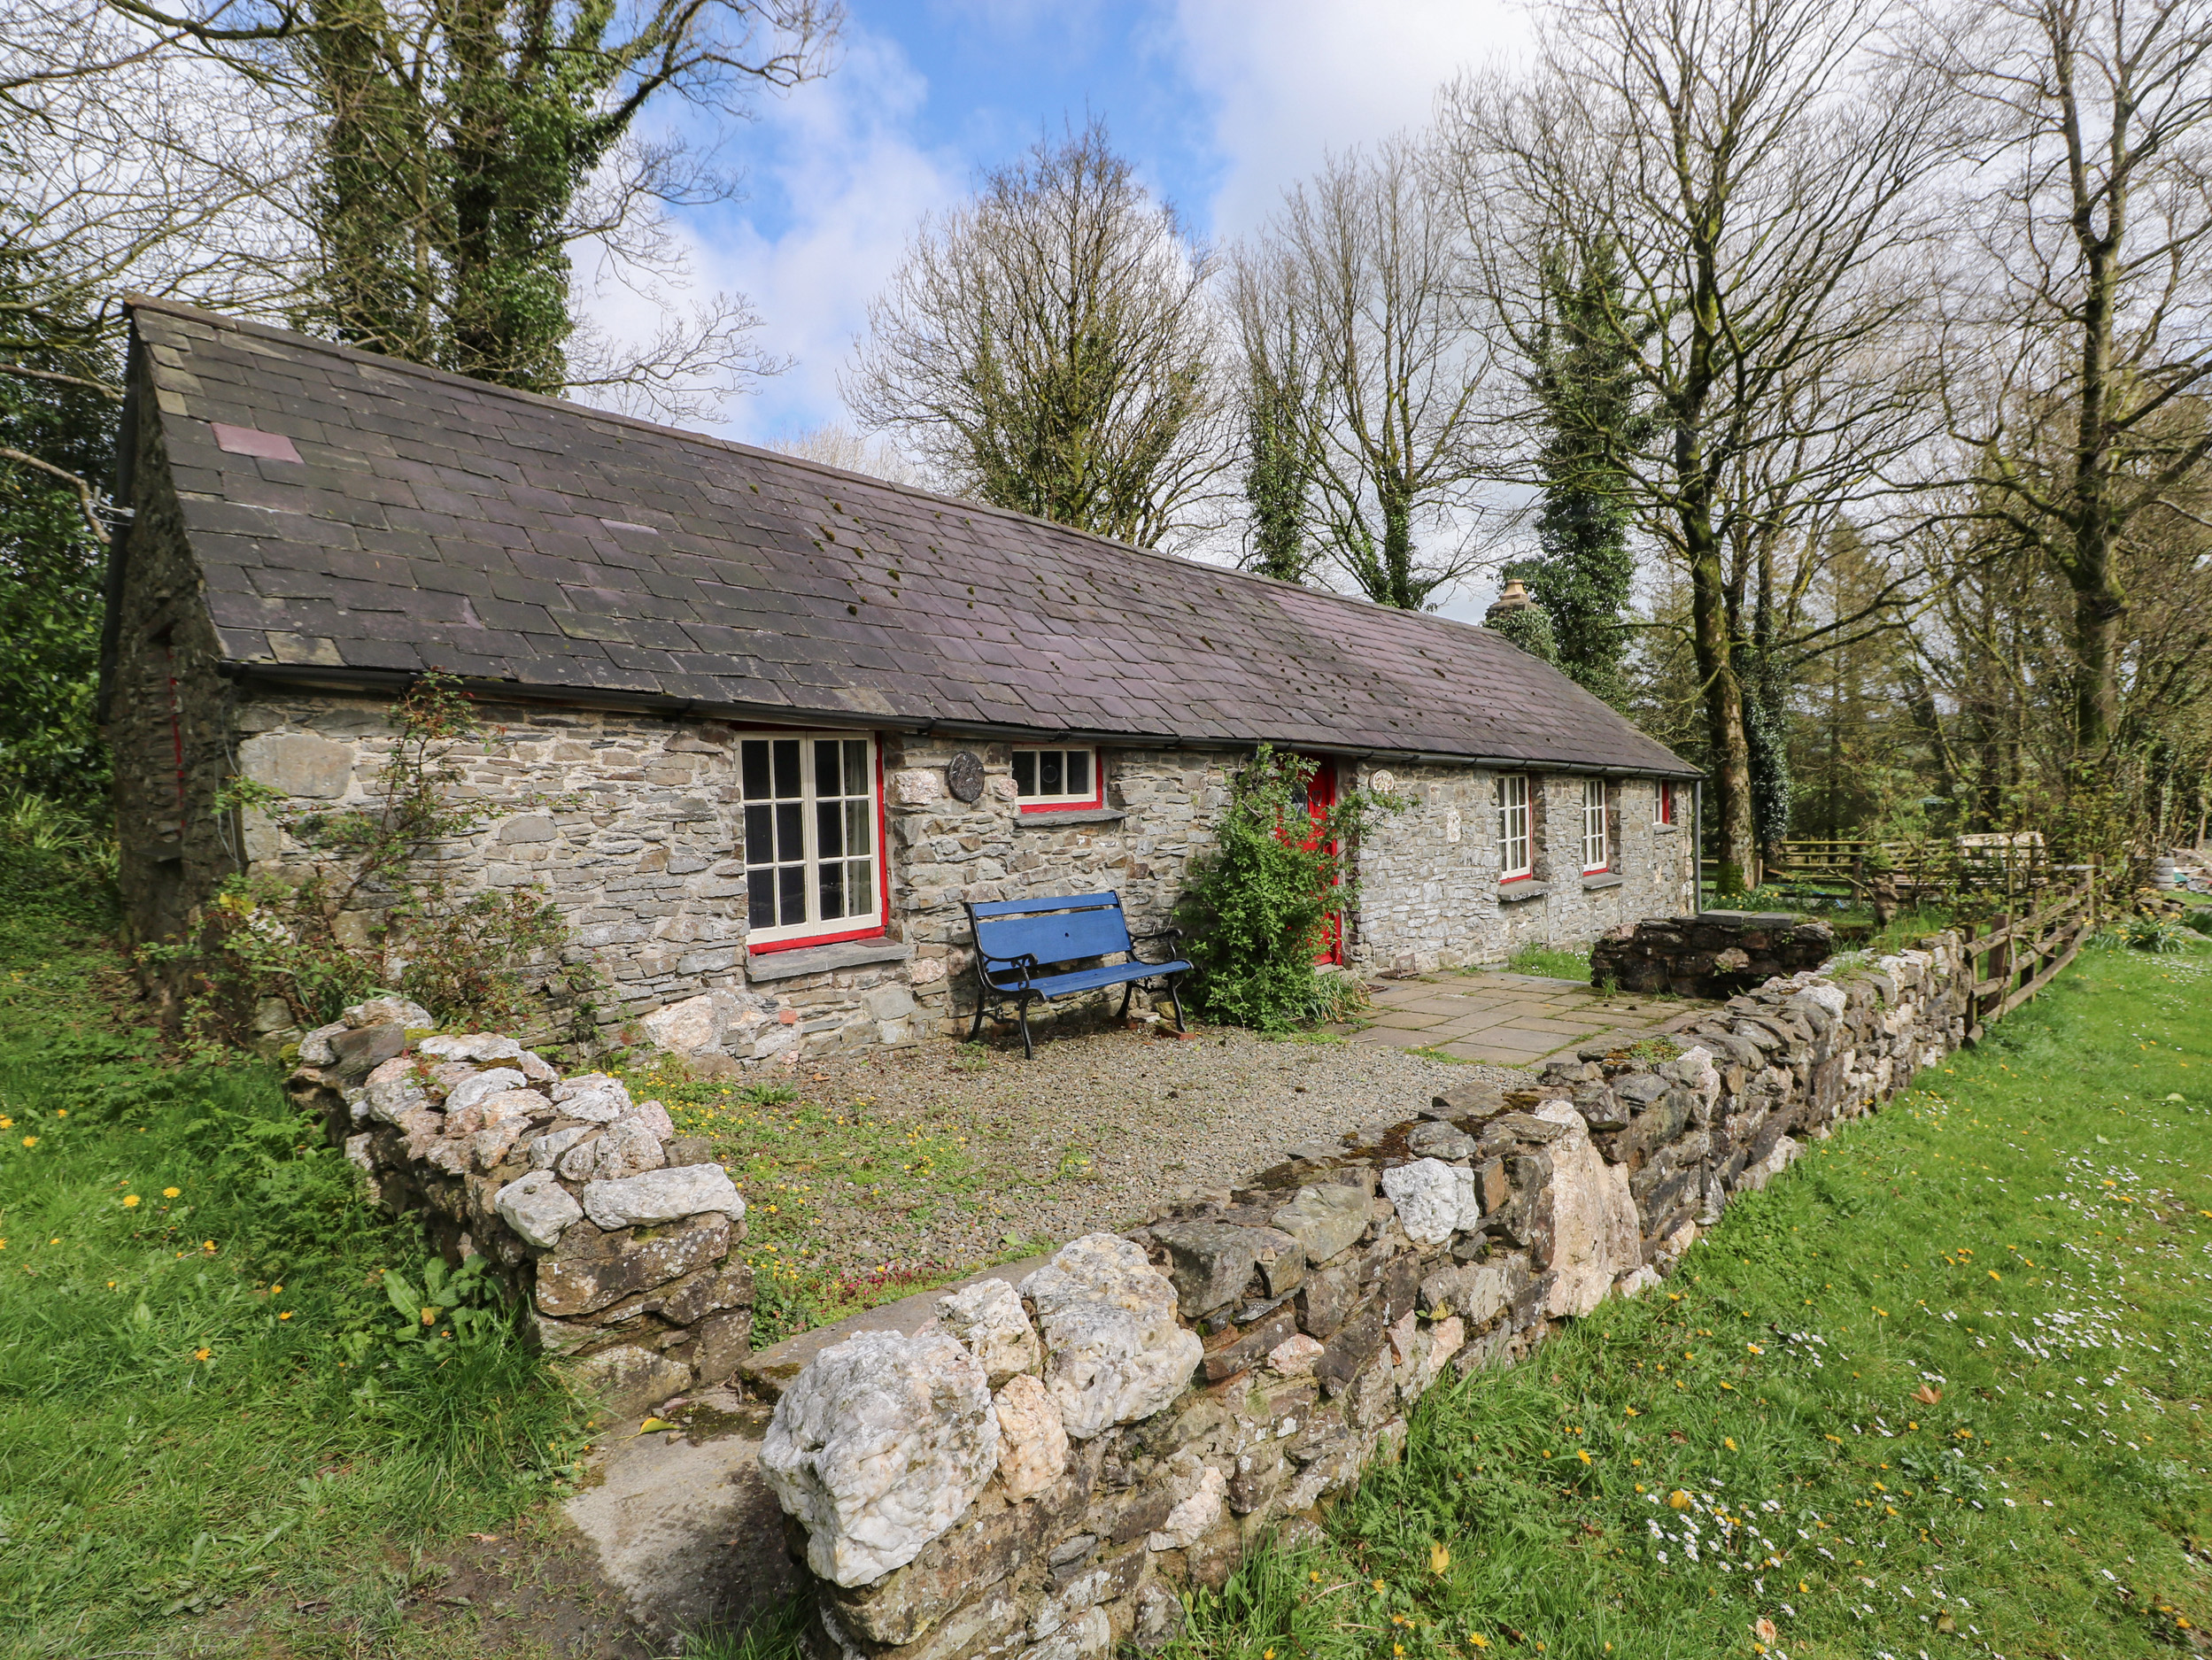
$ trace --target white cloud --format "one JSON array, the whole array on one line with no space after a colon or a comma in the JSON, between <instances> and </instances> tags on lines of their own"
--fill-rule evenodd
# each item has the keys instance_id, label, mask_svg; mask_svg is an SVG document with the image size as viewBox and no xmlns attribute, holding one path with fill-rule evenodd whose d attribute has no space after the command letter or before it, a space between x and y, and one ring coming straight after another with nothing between
<instances>
[{"instance_id":1,"label":"white cloud","mask_svg":"<svg viewBox=\"0 0 2212 1660\"><path fill-rule=\"evenodd\" d=\"M1285 188L1313 172L1326 154L1426 124L1438 89L1461 69L1510 60L1524 52L1531 37L1527 16L1505 0L1179 0L1176 25L1185 73L1201 93L1215 100L1214 135L1225 171L1211 207L1214 233L1224 241L1252 229L1272 211Z\"/></svg>"},{"instance_id":2,"label":"white cloud","mask_svg":"<svg viewBox=\"0 0 2212 1660\"><path fill-rule=\"evenodd\" d=\"M762 442L838 419L842 409L835 382L855 336L864 329L867 302L886 282L919 218L961 196L969 170L963 158L924 150L910 135L926 86L895 42L849 27L836 73L779 98L763 100L756 123L734 135L732 148L744 161L749 199L717 211L693 210L676 215L671 228L685 246L695 294L727 290L746 296L762 318L757 339L766 350L795 361L790 371L726 405L719 429L746 441ZM622 338L646 338L657 321L654 308L608 285L592 308L595 322Z\"/></svg>"}]
</instances>

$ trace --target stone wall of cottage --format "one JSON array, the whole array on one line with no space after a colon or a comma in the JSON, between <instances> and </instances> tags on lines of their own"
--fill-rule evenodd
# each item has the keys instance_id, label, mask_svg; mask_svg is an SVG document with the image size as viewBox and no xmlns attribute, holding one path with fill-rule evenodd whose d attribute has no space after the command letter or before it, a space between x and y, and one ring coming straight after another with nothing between
<instances>
[{"instance_id":1,"label":"stone wall of cottage","mask_svg":"<svg viewBox=\"0 0 2212 1660\"><path fill-rule=\"evenodd\" d=\"M1168 926L1194 859L1210 846L1240 752L1110 748L1102 752L1104 804L1095 810L1023 814L1015 795L1009 745L893 734L881 736L891 898L885 939L785 951L748 952L744 913L743 816L732 725L692 718L518 702L479 705L484 732L452 752L460 793L494 810L482 829L445 848L458 884L543 888L614 990L599 1009L607 1034L750 1065L839 1046L899 1045L969 1031L976 990L964 902L1117 891L1136 931ZM1395 784L1412 804L1380 824L1363 847L1363 902L1350 931L1350 961L1361 969L1422 970L1501 960L1525 940L1581 943L1626 919L1681 909L1674 858L1687 838L1651 827L1649 782L1616 783L1619 877L1587 884L1579 874L1580 780L1543 778L1536 817L1540 898L1500 902L1491 774L1436 766L1398 770ZM260 688L241 694L228 720L236 768L280 791L292 812L340 809L373 801L393 740L383 699ZM268 811L243 819L243 855L259 869L305 875L314 858ZM958 800L947 783L947 765L964 752L980 761L983 788L974 802Z\"/></svg>"},{"instance_id":2,"label":"stone wall of cottage","mask_svg":"<svg viewBox=\"0 0 2212 1660\"><path fill-rule=\"evenodd\" d=\"M1812 1140L1876 1108L1962 1040L1967 973L1958 938L1945 934L1846 979L1802 973L1684 1018L1672 1038L1551 1063L1528 1091L1453 1091L1421 1115L1305 1147L1238 1189L1164 1208L1126 1235L1087 1235L1017 1284L990 1279L936 1301L936 1319L911 1335L872 1330L823 1349L784 1385L762 1451L762 1469L799 1529L818 1612L816 1650L828 1660L1107 1660L1124 1642L1155 1650L1174 1640L1192 1587L1219 1587L1244 1556L1271 1538L1317 1525L1315 1505L1404 1446L1411 1409L1439 1380L1525 1355L1558 1323L1657 1284L1736 1195L1763 1187Z\"/></svg>"},{"instance_id":3,"label":"stone wall of cottage","mask_svg":"<svg viewBox=\"0 0 2212 1660\"><path fill-rule=\"evenodd\" d=\"M1362 897L1353 932L1352 959L1369 970L1423 972L1503 961L1525 944L1578 946L1628 920L1685 911L1693 899L1688 837L1675 826L1657 824L1657 784L1643 778L1607 781L1613 840L1612 869L1598 877L1582 874L1582 778L1545 775L1531 780L1534 878L1501 885L1494 771L1431 765L1360 769L1358 781L1370 788L1383 770L1407 809L1387 816L1365 837L1361 851Z\"/></svg>"}]
</instances>

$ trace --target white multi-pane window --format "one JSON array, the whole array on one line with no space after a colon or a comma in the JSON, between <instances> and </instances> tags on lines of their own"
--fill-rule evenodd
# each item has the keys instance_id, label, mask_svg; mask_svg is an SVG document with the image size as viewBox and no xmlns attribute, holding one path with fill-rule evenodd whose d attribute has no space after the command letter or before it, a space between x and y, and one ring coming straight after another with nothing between
<instances>
[{"instance_id":1,"label":"white multi-pane window","mask_svg":"<svg viewBox=\"0 0 2212 1660\"><path fill-rule=\"evenodd\" d=\"M1526 775L1503 774L1496 779L1496 796L1498 823L1499 880L1508 881L1532 876L1534 870L1529 777Z\"/></svg>"},{"instance_id":2,"label":"white multi-pane window","mask_svg":"<svg viewBox=\"0 0 2212 1660\"><path fill-rule=\"evenodd\" d=\"M1607 870L1611 864L1610 830L1605 784L1603 779L1586 779L1583 785L1582 868L1585 875Z\"/></svg>"},{"instance_id":3,"label":"white multi-pane window","mask_svg":"<svg viewBox=\"0 0 2212 1660\"><path fill-rule=\"evenodd\" d=\"M1099 771L1094 752L1087 747L1023 747L1012 750L1011 762L1018 805L1022 809L1091 806L1099 804Z\"/></svg>"},{"instance_id":4,"label":"white multi-pane window","mask_svg":"<svg viewBox=\"0 0 2212 1660\"><path fill-rule=\"evenodd\" d=\"M878 842L877 769L873 738L838 734L741 737L739 761L744 804L749 942L754 945L853 937L883 926Z\"/></svg>"}]
</instances>

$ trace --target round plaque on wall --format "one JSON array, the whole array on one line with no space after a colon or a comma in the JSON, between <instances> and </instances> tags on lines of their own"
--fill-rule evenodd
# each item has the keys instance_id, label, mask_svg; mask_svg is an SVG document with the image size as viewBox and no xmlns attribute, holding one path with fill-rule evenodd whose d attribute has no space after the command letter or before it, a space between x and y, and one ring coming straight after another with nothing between
<instances>
[{"instance_id":1,"label":"round plaque on wall","mask_svg":"<svg viewBox=\"0 0 2212 1660\"><path fill-rule=\"evenodd\" d=\"M1393 773L1387 769L1380 769L1370 775L1369 782L1370 787L1375 793L1387 795L1393 793L1396 781Z\"/></svg>"},{"instance_id":2,"label":"round plaque on wall","mask_svg":"<svg viewBox=\"0 0 2212 1660\"><path fill-rule=\"evenodd\" d=\"M947 785L952 795L963 803L972 803L981 796L985 782L984 768L979 759L974 753L963 751L953 757L946 768Z\"/></svg>"}]
</instances>

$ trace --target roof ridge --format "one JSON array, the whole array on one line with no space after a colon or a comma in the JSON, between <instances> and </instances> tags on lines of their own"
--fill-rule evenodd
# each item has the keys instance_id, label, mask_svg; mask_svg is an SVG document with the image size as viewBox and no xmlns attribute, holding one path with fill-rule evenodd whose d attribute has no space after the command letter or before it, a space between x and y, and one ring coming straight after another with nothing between
<instances>
[{"instance_id":1,"label":"roof ridge","mask_svg":"<svg viewBox=\"0 0 2212 1660\"><path fill-rule=\"evenodd\" d=\"M1036 524L1125 553L1172 563L1182 569L1209 572L1288 593L1333 600L1346 606L1472 630L1511 643L1481 626L1430 612L1383 606L1371 599L1132 544L1037 515L845 469L808 458L511 387L241 317L213 312L184 302L132 293L122 300L127 316L142 309L179 315L218 328L268 337L378 367L592 419L603 420L660 436L764 459L843 480L1023 523Z\"/></svg>"}]
</instances>

